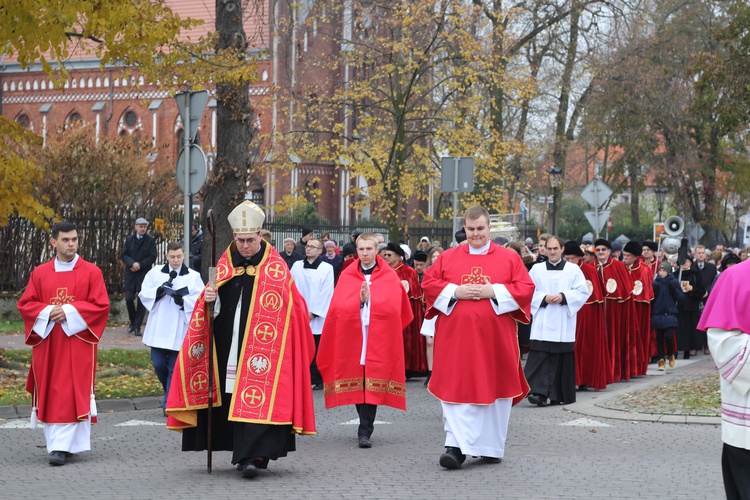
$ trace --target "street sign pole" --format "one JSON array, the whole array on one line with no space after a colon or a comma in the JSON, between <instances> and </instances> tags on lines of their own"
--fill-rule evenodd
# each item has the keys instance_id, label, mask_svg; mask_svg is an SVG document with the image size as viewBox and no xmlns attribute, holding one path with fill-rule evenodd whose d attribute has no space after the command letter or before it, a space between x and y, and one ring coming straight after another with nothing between
<instances>
[{"instance_id":1,"label":"street sign pole","mask_svg":"<svg viewBox=\"0 0 750 500\"><path fill-rule=\"evenodd\" d=\"M191 207L192 195L190 188L190 143L191 139L190 122L190 93L184 93L184 100L187 119L183 121L184 128L183 141L183 147L186 153L185 156L184 183L185 187L184 194L184 237L183 241L185 258L188 259L188 267L190 267L190 234Z\"/></svg>"},{"instance_id":2,"label":"street sign pole","mask_svg":"<svg viewBox=\"0 0 750 500\"><path fill-rule=\"evenodd\" d=\"M458 192L458 174L459 164L460 158L455 156L454 161L454 178L453 205L453 246L456 246L457 242L455 234L458 230L457 214Z\"/></svg>"}]
</instances>

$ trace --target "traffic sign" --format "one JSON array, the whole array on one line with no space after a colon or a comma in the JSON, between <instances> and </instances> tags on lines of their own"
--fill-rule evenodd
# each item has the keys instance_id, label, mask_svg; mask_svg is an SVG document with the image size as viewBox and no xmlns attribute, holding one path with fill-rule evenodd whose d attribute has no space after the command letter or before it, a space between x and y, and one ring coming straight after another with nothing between
<instances>
[{"instance_id":1,"label":"traffic sign","mask_svg":"<svg viewBox=\"0 0 750 500\"><path fill-rule=\"evenodd\" d=\"M592 180L584 189L581 194L582 198L595 208L599 208L609 199L613 192L606 184L597 177Z\"/></svg>"},{"instance_id":2,"label":"traffic sign","mask_svg":"<svg viewBox=\"0 0 750 500\"><path fill-rule=\"evenodd\" d=\"M474 157L443 157L441 165L441 192L473 192L474 182Z\"/></svg>"},{"instance_id":3,"label":"traffic sign","mask_svg":"<svg viewBox=\"0 0 750 500\"><path fill-rule=\"evenodd\" d=\"M189 191L185 191L185 147L181 151L177 162L176 177L177 183L179 188L183 194L197 194L205 182L207 177L207 167L206 156L202 149L197 145L190 145L190 160Z\"/></svg>"},{"instance_id":4,"label":"traffic sign","mask_svg":"<svg viewBox=\"0 0 750 500\"><path fill-rule=\"evenodd\" d=\"M592 227L597 234L602 231L603 227L607 222L609 218L610 214L610 210L603 210L598 212L594 211L584 211L584 214Z\"/></svg>"},{"instance_id":5,"label":"traffic sign","mask_svg":"<svg viewBox=\"0 0 750 500\"><path fill-rule=\"evenodd\" d=\"M182 123L188 128L189 124L190 137L187 139L192 143L194 141L199 128L200 120L202 116L208 100L209 94L207 90L193 92L181 92L176 94L175 97ZM188 106L190 115L188 119L186 110Z\"/></svg>"}]
</instances>

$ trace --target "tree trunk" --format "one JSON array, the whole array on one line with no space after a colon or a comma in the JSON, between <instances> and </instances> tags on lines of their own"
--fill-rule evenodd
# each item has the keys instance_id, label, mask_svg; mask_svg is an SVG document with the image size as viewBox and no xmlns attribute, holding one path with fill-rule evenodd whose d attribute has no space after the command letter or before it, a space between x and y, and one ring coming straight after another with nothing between
<instances>
[{"instance_id":1,"label":"tree trunk","mask_svg":"<svg viewBox=\"0 0 750 500\"><path fill-rule=\"evenodd\" d=\"M252 127L254 111L249 98L249 83L234 85L219 83L216 88L217 110L217 153L212 173L206 186L203 191L204 207L204 220L209 209L213 210L216 227L216 243L217 253L221 253L229 244L233 237L226 217L245 198L249 161L249 147L254 134ZM242 0L216 0L216 28L219 35L218 50L234 47L244 55L246 48L246 35L243 27ZM218 258L213 255L211 259L203 258L204 273ZM210 242L203 247L209 249Z\"/></svg>"}]
</instances>

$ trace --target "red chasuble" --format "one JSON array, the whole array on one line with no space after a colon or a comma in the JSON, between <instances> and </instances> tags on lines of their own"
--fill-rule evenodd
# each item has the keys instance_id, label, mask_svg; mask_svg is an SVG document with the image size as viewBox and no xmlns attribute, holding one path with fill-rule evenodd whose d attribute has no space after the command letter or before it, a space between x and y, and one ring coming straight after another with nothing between
<instances>
[{"instance_id":1,"label":"red chasuble","mask_svg":"<svg viewBox=\"0 0 750 500\"><path fill-rule=\"evenodd\" d=\"M98 343L106 326L110 305L101 270L95 265L85 261L79 257L72 271L56 273L53 260L39 266L33 271L26 289L18 303L18 308L25 324L26 344L32 346L32 359L26 389L33 395L33 405L37 407L37 417L40 422L51 424L77 423L88 419L91 406L91 395L94 388ZM87 329L68 337L59 324L55 325L45 340L31 329L45 306L71 304L86 321Z\"/></svg>"},{"instance_id":2,"label":"red chasuble","mask_svg":"<svg viewBox=\"0 0 750 500\"><path fill-rule=\"evenodd\" d=\"M233 268L231 262L233 242L217 262L217 287L221 287L233 277L245 273L256 273L243 343L240 348L236 379L231 401L222 401L217 389L218 372L215 348L213 366L213 406L229 404L229 421L259 424L292 425L294 432L301 434L315 434L315 425L309 368L315 350L306 304L293 282L289 268L271 245L264 245L265 253L259 265ZM188 331L177 359L167 404L168 428L176 430L197 425L197 410L208 408L208 369L209 307L204 300L202 292L195 306Z\"/></svg>"},{"instance_id":3,"label":"red chasuble","mask_svg":"<svg viewBox=\"0 0 750 500\"><path fill-rule=\"evenodd\" d=\"M634 331L636 335L634 345L631 346L631 353L636 355L631 357L631 374L636 375L646 375L650 358L651 328L651 303L654 297L653 286L653 276L651 268L643 261L642 257L638 257L634 265L628 268L629 272L634 284L632 294L635 311L634 321L635 325Z\"/></svg>"},{"instance_id":4,"label":"red chasuble","mask_svg":"<svg viewBox=\"0 0 750 500\"><path fill-rule=\"evenodd\" d=\"M515 252L491 243L487 255L471 255L468 245L461 245L445 251L436 262L425 271L422 284L427 304L427 318L437 317L435 332L433 372L429 383L429 391L443 402L465 404L492 404L499 398L512 398L515 405L525 397L529 389L521 365L516 322L529 323L531 301L535 287L519 255ZM433 308L433 304L443 289L449 284L485 283L485 277L493 284L503 284L520 308L510 313L497 315L489 300L458 300L449 316Z\"/></svg>"},{"instance_id":5,"label":"red chasuble","mask_svg":"<svg viewBox=\"0 0 750 500\"><path fill-rule=\"evenodd\" d=\"M334 293L321 337L317 358L317 365L324 381L325 402L327 409L343 405L364 403L389 406L406 411L406 398L403 331L413 319L409 300L397 274L381 257L377 256L377 265L372 272L370 280L370 318L365 365L360 365L361 350L363 341L360 311L360 290L364 279L359 258L340 274Z\"/></svg>"},{"instance_id":6,"label":"red chasuble","mask_svg":"<svg viewBox=\"0 0 750 500\"><path fill-rule=\"evenodd\" d=\"M592 292L587 302L579 311L577 317L575 348L576 385L585 385L599 391L606 388L611 366L609 356L603 310L604 294L601 278L594 267L581 259L578 264L584 274L588 288Z\"/></svg>"},{"instance_id":7,"label":"red chasuble","mask_svg":"<svg viewBox=\"0 0 750 500\"><path fill-rule=\"evenodd\" d=\"M402 262L395 270L405 288L408 296L414 320L403 330L403 341L405 357L405 369L417 372L426 372L427 368L425 336L421 335L420 331L424 316L423 292L416 271Z\"/></svg>"},{"instance_id":8,"label":"red chasuble","mask_svg":"<svg viewBox=\"0 0 750 500\"><path fill-rule=\"evenodd\" d=\"M602 272L605 296L605 320L607 325L608 341L611 365L610 377L608 382L617 382L630 379L631 375L630 363L632 342L634 338L634 317L635 313L632 298L633 282L624 264L620 261L609 258L605 265L597 265L598 272Z\"/></svg>"}]
</instances>

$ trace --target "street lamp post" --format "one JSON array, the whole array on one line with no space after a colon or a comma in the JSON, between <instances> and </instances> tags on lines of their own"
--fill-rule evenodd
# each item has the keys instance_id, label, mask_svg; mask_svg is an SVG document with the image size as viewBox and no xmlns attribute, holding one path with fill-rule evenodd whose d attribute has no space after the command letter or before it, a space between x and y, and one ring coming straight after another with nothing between
<instances>
[{"instance_id":1,"label":"street lamp post","mask_svg":"<svg viewBox=\"0 0 750 500\"><path fill-rule=\"evenodd\" d=\"M654 189L658 205L659 217L659 222L663 222L663 207L666 199L667 189L663 187L659 186Z\"/></svg>"},{"instance_id":2,"label":"street lamp post","mask_svg":"<svg viewBox=\"0 0 750 500\"><path fill-rule=\"evenodd\" d=\"M736 247L739 248L741 244L741 237L739 221L740 219L740 214L743 209L743 205L738 203L738 204L734 205L735 214L736 222Z\"/></svg>"},{"instance_id":3,"label":"street lamp post","mask_svg":"<svg viewBox=\"0 0 750 500\"><path fill-rule=\"evenodd\" d=\"M552 203L551 230L553 235L557 236L556 223L557 198L558 188L560 184L563 171L556 166L553 166L548 172L550 186L552 187L553 191L553 198Z\"/></svg>"}]
</instances>

